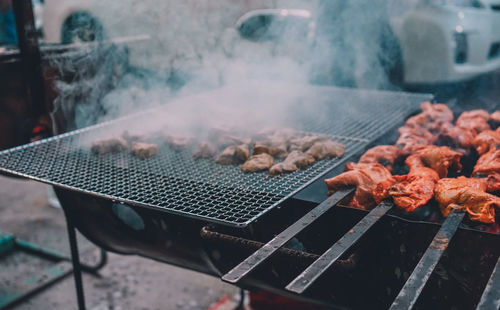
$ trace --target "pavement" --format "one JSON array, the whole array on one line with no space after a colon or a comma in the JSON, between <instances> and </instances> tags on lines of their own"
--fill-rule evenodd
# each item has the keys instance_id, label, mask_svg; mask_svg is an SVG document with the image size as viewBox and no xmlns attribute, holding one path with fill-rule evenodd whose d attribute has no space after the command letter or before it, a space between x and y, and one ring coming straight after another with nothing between
<instances>
[{"instance_id":1,"label":"pavement","mask_svg":"<svg viewBox=\"0 0 500 310\"><path fill-rule=\"evenodd\" d=\"M99 272L100 278L84 273L83 278L87 310L118 310L123 309L158 310L206 310L227 295L230 301L239 294L239 290L213 277L136 256L128 256L109 253L109 263ZM63 211L49 205L46 185L36 182L4 177L0 177L0 232L12 233L18 238L61 252L69 256L69 248ZM0 258L0 297L3 292L12 292L19 288L23 282L55 264L30 255L16 252ZM61 281L12 308L16 310L37 310L41 309L66 310L77 309L76 297L73 277L70 275ZM98 258L98 249L80 234L78 238L80 250L84 254L83 260L90 264Z\"/></svg>"}]
</instances>

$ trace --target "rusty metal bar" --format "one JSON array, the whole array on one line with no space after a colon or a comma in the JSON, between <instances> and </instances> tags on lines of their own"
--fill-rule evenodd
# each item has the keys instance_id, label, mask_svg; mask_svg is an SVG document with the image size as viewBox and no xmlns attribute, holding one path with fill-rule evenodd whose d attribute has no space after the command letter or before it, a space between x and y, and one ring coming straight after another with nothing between
<instances>
[{"instance_id":1,"label":"rusty metal bar","mask_svg":"<svg viewBox=\"0 0 500 310\"><path fill-rule=\"evenodd\" d=\"M224 281L235 284L264 262L296 235L313 223L313 222L354 191L354 188L346 188L338 191L286 229L230 271L222 277Z\"/></svg>"},{"instance_id":2,"label":"rusty metal bar","mask_svg":"<svg viewBox=\"0 0 500 310\"><path fill-rule=\"evenodd\" d=\"M429 278L456 231L465 216L465 212L461 211L452 211L443 223L440 229L436 235L414 270L401 290L391 306L389 310L412 309Z\"/></svg>"},{"instance_id":3,"label":"rusty metal bar","mask_svg":"<svg viewBox=\"0 0 500 310\"><path fill-rule=\"evenodd\" d=\"M286 289L296 293L301 294L308 288L327 270L350 248L380 219L393 207L393 202L384 201L373 209L351 229L313 263L291 282L287 285Z\"/></svg>"}]
</instances>

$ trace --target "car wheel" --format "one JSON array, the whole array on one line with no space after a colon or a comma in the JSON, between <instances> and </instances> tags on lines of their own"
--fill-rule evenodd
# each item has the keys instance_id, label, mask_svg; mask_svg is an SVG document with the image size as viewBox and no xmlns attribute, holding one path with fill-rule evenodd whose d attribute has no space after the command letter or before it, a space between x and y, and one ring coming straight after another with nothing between
<instances>
[{"instance_id":1,"label":"car wheel","mask_svg":"<svg viewBox=\"0 0 500 310\"><path fill-rule=\"evenodd\" d=\"M63 25L62 34L62 43L67 44L81 42L88 42L99 41L103 39L103 28L101 24L93 17L87 13L75 13L68 17Z\"/></svg>"}]
</instances>

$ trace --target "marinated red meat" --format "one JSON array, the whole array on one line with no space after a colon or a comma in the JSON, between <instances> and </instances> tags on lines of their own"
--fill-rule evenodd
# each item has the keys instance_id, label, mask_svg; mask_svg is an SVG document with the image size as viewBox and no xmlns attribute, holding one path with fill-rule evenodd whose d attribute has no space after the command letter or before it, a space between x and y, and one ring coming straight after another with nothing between
<instances>
[{"instance_id":1,"label":"marinated red meat","mask_svg":"<svg viewBox=\"0 0 500 310\"><path fill-rule=\"evenodd\" d=\"M485 130L480 133L476 136L472 142L479 155L482 155L492 150L500 149L500 132L491 130Z\"/></svg>"},{"instance_id":2,"label":"marinated red meat","mask_svg":"<svg viewBox=\"0 0 500 310\"><path fill-rule=\"evenodd\" d=\"M390 171L392 172L393 166L396 160L400 157L402 152L398 147L390 145L382 145L380 146L376 146L366 151L360 159L358 163L379 163L384 166Z\"/></svg>"},{"instance_id":3,"label":"marinated red meat","mask_svg":"<svg viewBox=\"0 0 500 310\"><path fill-rule=\"evenodd\" d=\"M471 111L463 112L459 117L456 122L456 126L461 128L473 130L477 134L485 130L491 129L488 120L490 119L490 115L484 110L473 110Z\"/></svg>"},{"instance_id":4,"label":"marinated red meat","mask_svg":"<svg viewBox=\"0 0 500 310\"><path fill-rule=\"evenodd\" d=\"M495 207L500 207L500 198L494 195L486 193L487 185L485 181L481 179L475 179L463 177L457 178L445 178L438 181L435 190L435 198L439 205L442 213L446 218L453 209L463 210L467 212L471 220L487 223L493 223L495 220Z\"/></svg>"},{"instance_id":5,"label":"marinated red meat","mask_svg":"<svg viewBox=\"0 0 500 310\"><path fill-rule=\"evenodd\" d=\"M410 170L409 174L401 176L394 176L396 183L389 188L388 193L394 200L395 205L406 212L411 212L415 210L419 207L426 204L433 197L436 183L439 179L438 173L432 169L420 166L421 167L416 167Z\"/></svg>"},{"instance_id":6,"label":"marinated red meat","mask_svg":"<svg viewBox=\"0 0 500 310\"><path fill-rule=\"evenodd\" d=\"M438 146L430 145L416 149L405 161L406 165L410 168L410 171L416 168L427 167L432 169L437 172L440 178L446 177L450 168L456 171L460 171L462 167L460 161L463 154L456 152L445 146L440 147Z\"/></svg>"},{"instance_id":7,"label":"marinated red meat","mask_svg":"<svg viewBox=\"0 0 500 310\"><path fill-rule=\"evenodd\" d=\"M438 140L440 141L440 143L451 147L458 151L465 153L472 147L473 140L476 134L475 130L463 128L455 126L450 123L443 123L440 132Z\"/></svg>"},{"instance_id":8,"label":"marinated red meat","mask_svg":"<svg viewBox=\"0 0 500 310\"><path fill-rule=\"evenodd\" d=\"M417 148L428 145L433 144L436 138L432 133L425 129L420 127L410 127L404 126L398 129L400 136L395 145L400 149L406 154L410 154Z\"/></svg>"},{"instance_id":9,"label":"marinated red meat","mask_svg":"<svg viewBox=\"0 0 500 310\"><path fill-rule=\"evenodd\" d=\"M444 104L432 104L429 102L422 102L420 106L423 112L412 117L406 121L405 126L410 127L421 127L426 129L433 133L437 133L440 131L442 123L451 123L453 120L453 114L451 110Z\"/></svg>"},{"instance_id":10,"label":"marinated red meat","mask_svg":"<svg viewBox=\"0 0 500 310\"><path fill-rule=\"evenodd\" d=\"M355 186L356 188L355 194L350 202L350 206L362 209L369 209L387 197L387 191L394 182L394 180L391 174L385 167L378 163L366 164L359 164L351 163L345 168L352 169L330 179L326 179L325 181L330 193L332 193L346 187Z\"/></svg>"}]
</instances>

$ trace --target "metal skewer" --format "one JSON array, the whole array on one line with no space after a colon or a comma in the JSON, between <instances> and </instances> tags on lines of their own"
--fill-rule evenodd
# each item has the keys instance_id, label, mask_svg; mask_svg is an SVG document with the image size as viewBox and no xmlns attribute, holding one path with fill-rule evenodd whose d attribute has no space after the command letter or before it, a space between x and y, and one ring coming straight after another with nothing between
<instances>
[{"instance_id":1,"label":"metal skewer","mask_svg":"<svg viewBox=\"0 0 500 310\"><path fill-rule=\"evenodd\" d=\"M385 214L393 207L393 203L388 201L384 201L373 209L350 230L312 264L291 282L287 285L286 289L293 292L300 294L302 293L311 285L354 244Z\"/></svg>"},{"instance_id":2,"label":"metal skewer","mask_svg":"<svg viewBox=\"0 0 500 310\"><path fill-rule=\"evenodd\" d=\"M420 294L442 255L448 246L458 227L465 216L465 212L453 210L449 215L444 222L428 248L422 257L414 270L401 290L391 306L389 310L409 309L413 308Z\"/></svg>"},{"instance_id":3,"label":"metal skewer","mask_svg":"<svg viewBox=\"0 0 500 310\"><path fill-rule=\"evenodd\" d=\"M500 256L484 291L480 301L476 309L477 310L500 309Z\"/></svg>"},{"instance_id":4,"label":"metal skewer","mask_svg":"<svg viewBox=\"0 0 500 310\"><path fill-rule=\"evenodd\" d=\"M354 191L354 188L346 188L338 191L305 215L274 238L222 277L222 280L231 283L236 283L269 258L274 253L283 246L295 236L311 224L322 215Z\"/></svg>"}]
</instances>

